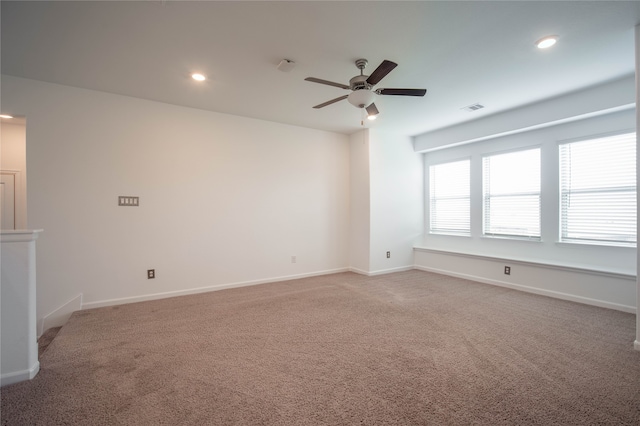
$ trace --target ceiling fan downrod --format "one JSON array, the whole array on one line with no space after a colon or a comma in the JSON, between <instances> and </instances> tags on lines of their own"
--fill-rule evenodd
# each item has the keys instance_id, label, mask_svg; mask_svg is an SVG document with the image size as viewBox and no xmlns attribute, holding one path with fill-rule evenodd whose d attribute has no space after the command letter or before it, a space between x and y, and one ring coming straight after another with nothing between
<instances>
[{"instance_id":1,"label":"ceiling fan downrod","mask_svg":"<svg viewBox=\"0 0 640 426\"><path fill-rule=\"evenodd\" d=\"M364 90L370 90L373 86L367 82L368 76L363 74L364 69L369 62L365 59L362 58L355 61L355 64L358 69L360 69L360 75L354 77L350 79L349 84L351 91ZM362 106L359 107L362 108Z\"/></svg>"}]
</instances>

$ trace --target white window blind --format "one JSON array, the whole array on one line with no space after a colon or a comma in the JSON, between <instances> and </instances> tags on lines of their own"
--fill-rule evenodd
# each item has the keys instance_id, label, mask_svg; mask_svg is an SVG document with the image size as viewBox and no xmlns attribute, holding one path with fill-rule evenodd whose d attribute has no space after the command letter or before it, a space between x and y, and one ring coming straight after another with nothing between
<instances>
[{"instance_id":1,"label":"white window blind","mask_svg":"<svg viewBox=\"0 0 640 426\"><path fill-rule=\"evenodd\" d=\"M464 235L470 235L470 159L430 166L430 232Z\"/></svg>"},{"instance_id":2,"label":"white window blind","mask_svg":"<svg viewBox=\"0 0 640 426\"><path fill-rule=\"evenodd\" d=\"M540 239L540 148L526 150L483 157L483 191L484 235L536 239Z\"/></svg>"},{"instance_id":3,"label":"white window blind","mask_svg":"<svg viewBox=\"0 0 640 426\"><path fill-rule=\"evenodd\" d=\"M635 133L626 134L564 144L560 145L561 203L561 241L622 245L636 245L636 137Z\"/></svg>"}]
</instances>

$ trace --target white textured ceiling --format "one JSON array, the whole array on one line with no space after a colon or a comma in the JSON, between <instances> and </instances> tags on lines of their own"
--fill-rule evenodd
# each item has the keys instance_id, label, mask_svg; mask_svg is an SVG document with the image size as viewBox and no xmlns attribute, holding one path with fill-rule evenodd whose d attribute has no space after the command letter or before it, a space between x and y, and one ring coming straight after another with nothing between
<instances>
[{"instance_id":1,"label":"white textured ceiling","mask_svg":"<svg viewBox=\"0 0 640 426\"><path fill-rule=\"evenodd\" d=\"M373 127L414 135L629 75L634 72L634 26L640 22L640 2L604 1L424 1L287 2L203 1L1 2L1 65L3 74L120 94L167 103L350 134L360 128L361 112L344 100L316 111L312 106L348 93L338 88L303 81L310 76L346 84L358 71L353 62L361 57L369 60L368 74L385 58L400 64L377 87L428 88L425 98L377 96L376 104L381 113ZM532 43L547 34L558 34L560 43L548 51L539 51ZM285 57L297 63L289 74L277 70L276 65ZM199 85L188 77L192 71L204 72L210 79ZM478 101L487 107L473 113L460 108Z\"/></svg>"}]
</instances>

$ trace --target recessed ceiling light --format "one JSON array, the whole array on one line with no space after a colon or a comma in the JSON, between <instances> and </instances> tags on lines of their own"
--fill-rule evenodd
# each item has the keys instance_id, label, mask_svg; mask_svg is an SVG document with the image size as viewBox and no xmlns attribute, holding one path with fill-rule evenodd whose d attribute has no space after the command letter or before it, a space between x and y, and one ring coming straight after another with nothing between
<instances>
[{"instance_id":1,"label":"recessed ceiling light","mask_svg":"<svg viewBox=\"0 0 640 426\"><path fill-rule=\"evenodd\" d=\"M544 37L536 42L535 44L538 48L543 49L549 48L550 47L557 43L558 37L559 36L551 35L553 36L548 36Z\"/></svg>"},{"instance_id":2,"label":"recessed ceiling light","mask_svg":"<svg viewBox=\"0 0 640 426\"><path fill-rule=\"evenodd\" d=\"M4 114L2 114L1 113L0 118L10 119L14 118L13 116Z\"/></svg>"},{"instance_id":3,"label":"recessed ceiling light","mask_svg":"<svg viewBox=\"0 0 640 426\"><path fill-rule=\"evenodd\" d=\"M206 80L206 78L203 74L197 73L195 73L191 75L192 78L197 81L202 81Z\"/></svg>"}]
</instances>

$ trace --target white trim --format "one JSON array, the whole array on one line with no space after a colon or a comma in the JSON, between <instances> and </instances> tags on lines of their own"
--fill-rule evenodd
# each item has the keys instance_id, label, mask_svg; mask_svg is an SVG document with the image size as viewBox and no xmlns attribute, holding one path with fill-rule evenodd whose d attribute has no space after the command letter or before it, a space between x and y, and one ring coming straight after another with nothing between
<instances>
[{"instance_id":1,"label":"white trim","mask_svg":"<svg viewBox=\"0 0 640 426\"><path fill-rule=\"evenodd\" d=\"M0 377L0 386L4 386L32 379L36 376L40 369L39 361L36 361L32 367L27 370L23 370L10 373L4 374Z\"/></svg>"},{"instance_id":2,"label":"white trim","mask_svg":"<svg viewBox=\"0 0 640 426\"><path fill-rule=\"evenodd\" d=\"M634 340L634 349L638 351L640 351L640 341L636 340L635 342Z\"/></svg>"},{"instance_id":3,"label":"white trim","mask_svg":"<svg viewBox=\"0 0 640 426\"><path fill-rule=\"evenodd\" d=\"M351 267L348 269L352 272L362 275L369 276L369 277L374 276L387 274L407 271L415 269L413 265L406 265L408 266L397 267L388 269L373 271L366 271L356 268Z\"/></svg>"},{"instance_id":4,"label":"white trim","mask_svg":"<svg viewBox=\"0 0 640 426\"><path fill-rule=\"evenodd\" d=\"M589 268L583 266L579 266L539 261L535 261L518 258L490 256L477 254L421 247L416 246L413 251L430 252L440 254L451 255L493 261L508 262L530 266L561 270L563 271L593 274L621 279L636 279L636 275L621 271Z\"/></svg>"},{"instance_id":5,"label":"white trim","mask_svg":"<svg viewBox=\"0 0 640 426\"><path fill-rule=\"evenodd\" d=\"M83 303L82 310L110 306L147 301L208 292L241 287L298 279L344 272L349 272L349 267L303 274L276 277L268 279L248 281L224 284L198 288L137 296Z\"/></svg>"},{"instance_id":6,"label":"white trim","mask_svg":"<svg viewBox=\"0 0 640 426\"><path fill-rule=\"evenodd\" d=\"M410 265L406 266L398 267L387 269L368 272L368 276L374 276L387 274L391 273L402 272L411 270L415 269L413 265Z\"/></svg>"},{"instance_id":7,"label":"white trim","mask_svg":"<svg viewBox=\"0 0 640 426\"><path fill-rule=\"evenodd\" d=\"M636 307L624 305L574 295L517 284L496 280L488 279L483 277L467 274L458 273L446 270L420 266L415 266L415 269L447 275L474 281L513 289L535 294L537 294L559 299L571 301L600 307L636 314Z\"/></svg>"},{"instance_id":8,"label":"white trim","mask_svg":"<svg viewBox=\"0 0 640 426\"><path fill-rule=\"evenodd\" d=\"M44 230L40 229L32 230L25 229L20 230L2 230L0 233L0 242L28 242L36 240L41 232Z\"/></svg>"},{"instance_id":9,"label":"white trim","mask_svg":"<svg viewBox=\"0 0 640 426\"><path fill-rule=\"evenodd\" d=\"M360 269L352 267L350 267L349 270L351 272L353 272L361 275L370 276L370 273L367 271Z\"/></svg>"},{"instance_id":10,"label":"white trim","mask_svg":"<svg viewBox=\"0 0 640 426\"><path fill-rule=\"evenodd\" d=\"M63 326L74 312L82 309L83 305L82 300L83 296L82 293L62 305L47 315L43 317L39 323L38 336L39 338L47 329L54 327Z\"/></svg>"}]
</instances>

